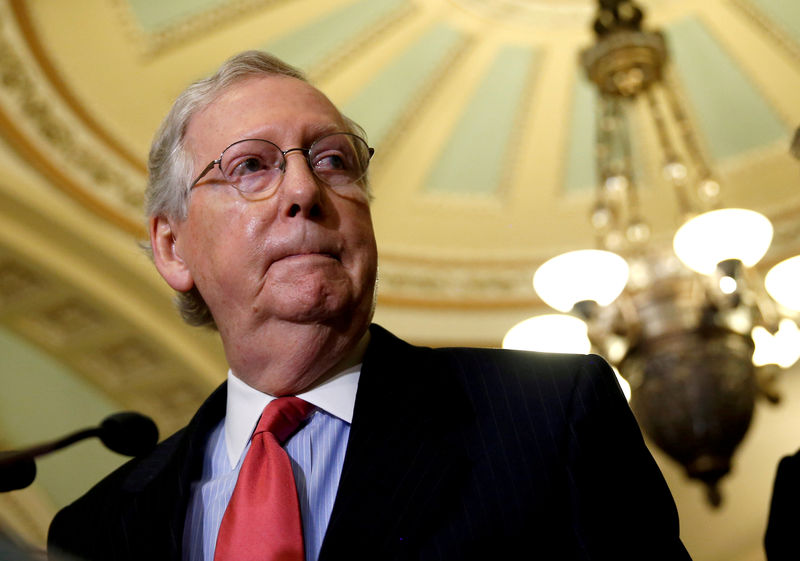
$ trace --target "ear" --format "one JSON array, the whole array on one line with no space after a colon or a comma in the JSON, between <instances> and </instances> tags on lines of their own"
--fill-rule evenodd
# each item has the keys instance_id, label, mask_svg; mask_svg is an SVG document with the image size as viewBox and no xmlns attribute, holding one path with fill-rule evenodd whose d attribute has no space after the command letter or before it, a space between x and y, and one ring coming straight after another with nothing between
<instances>
[{"instance_id":1,"label":"ear","mask_svg":"<svg viewBox=\"0 0 800 561\"><path fill-rule=\"evenodd\" d=\"M164 216L150 217L149 226L149 231L154 263L161 276L166 280L170 287L179 292L186 292L195 286L191 272L178 252L177 245L177 232L173 225L173 221Z\"/></svg>"}]
</instances>

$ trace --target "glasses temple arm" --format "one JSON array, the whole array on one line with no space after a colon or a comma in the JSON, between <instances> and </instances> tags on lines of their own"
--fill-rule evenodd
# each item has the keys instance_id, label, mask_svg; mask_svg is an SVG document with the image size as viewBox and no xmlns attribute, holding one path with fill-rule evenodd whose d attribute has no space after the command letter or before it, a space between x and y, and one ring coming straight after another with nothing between
<instances>
[{"instance_id":1,"label":"glasses temple arm","mask_svg":"<svg viewBox=\"0 0 800 561\"><path fill-rule=\"evenodd\" d=\"M215 166L221 163L221 158L209 163L193 182L190 186L190 190Z\"/></svg>"}]
</instances>

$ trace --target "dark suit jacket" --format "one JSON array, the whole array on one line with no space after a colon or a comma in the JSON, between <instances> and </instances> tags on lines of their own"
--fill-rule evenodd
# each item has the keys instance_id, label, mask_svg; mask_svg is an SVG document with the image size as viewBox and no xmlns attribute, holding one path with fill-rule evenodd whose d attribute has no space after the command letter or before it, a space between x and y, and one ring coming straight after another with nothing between
<instances>
[{"instance_id":1,"label":"dark suit jacket","mask_svg":"<svg viewBox=\"0 0 800 561\"><path fill-rule=\"evenodd\" d=\"M677 513L667 485L645 446L638 427L609 367L599 356L555 355L484 349L432 349L410 346L377 326L371 326L372 339L364 360L341 480L319 560L485 560L510 559L565 560L684 560L689 558L679 538ZM208 399L187 427L158 446L151 455L126 464L56 516L50 528L49 546L91 560L179 559L190 483L199 476L206 436L225 414L225 386Z\"/></svg>"},{"instance_id":2,"label":"dark suit jacket","mask_svg":"<svg viewBox=\"0 0 800 561\"><path fill-rule=\"evenodd\" d=\"M776 474L764 542L767 561L796 561L800 556L800 546L798 546L797 532L800 527L800 511L798 505L800 501L800 450L793 455L783 457L779 463Z\"/></svg>"}]
</instances>

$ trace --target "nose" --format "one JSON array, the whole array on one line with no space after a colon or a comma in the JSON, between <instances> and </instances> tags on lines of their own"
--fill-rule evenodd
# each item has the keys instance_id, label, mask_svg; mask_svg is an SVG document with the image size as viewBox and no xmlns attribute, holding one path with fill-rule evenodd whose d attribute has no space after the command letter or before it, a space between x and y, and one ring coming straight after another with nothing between
<instances>
[{"instance_id":1,"label":"nose","mask_svg":"<svg viewBox=\"0 0 800 561\"><path fill-rule=\"evenodd\" d=\"M299 150L290 150L285 153L286 165L281 187L283 212L287 217L295 217L316 218L322 216L323 206L321 185L309 167L308 162L303 152Z\"/></svg>"}]
</instances>

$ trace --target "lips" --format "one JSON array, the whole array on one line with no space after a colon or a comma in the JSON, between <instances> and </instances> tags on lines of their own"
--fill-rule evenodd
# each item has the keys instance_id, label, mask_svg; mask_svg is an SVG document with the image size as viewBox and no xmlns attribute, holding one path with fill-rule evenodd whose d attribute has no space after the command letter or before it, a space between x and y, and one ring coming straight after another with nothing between
<instances>
[{"instance_id":1,"label":"lips","mask_svg":"<svg viewBox=\"0 0 800 561\"><path fill-rule=\"evenodd\" d=\"M343 251L341 241L328 233L307 228L300 231L296 231L281 239L272 238L273 242L266 248L266 255L270 263L275 263L283 260L320 258L331 259L341 263Z\"/></svg>"},{"instance_id":2,"label":"lips","mask_svg":"<svg viewBox=\"0 0 800 561\"><path fill-rule=\"evenodd\" d=\"M341 262L341 256L340 252L329 248L300 248L296 249L286 248L273 254L272 262L295 259L312 258L316 257L330 259Z\"/></svg>"},{"instance_id":3,"label":"lips","mask_svg":"<svg viewBox=\"0 0 800 561\"><path fill-rule=\"evenodd\" d=\"M329 252L298 252L296 253L292 253L280 258L281 259L306 258L304 257L315 257L315 256L332 259L341 262L340 256Z\"/></svg>"}]
</instances>

